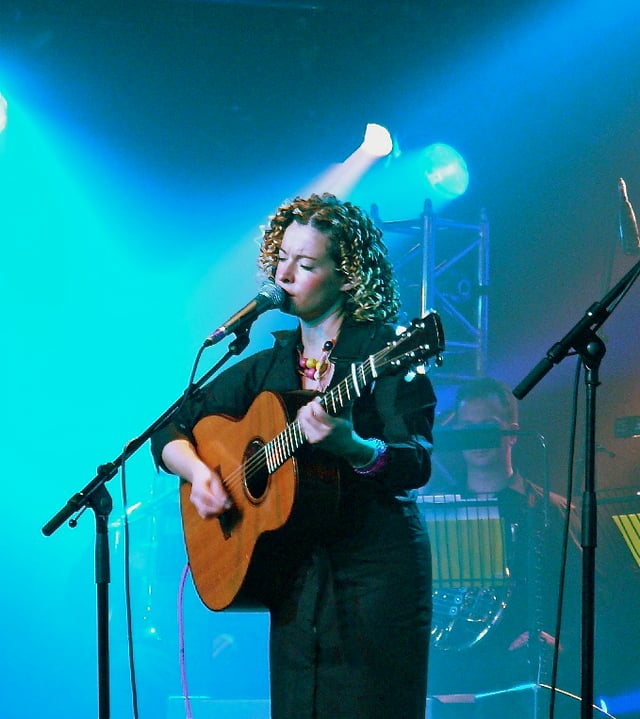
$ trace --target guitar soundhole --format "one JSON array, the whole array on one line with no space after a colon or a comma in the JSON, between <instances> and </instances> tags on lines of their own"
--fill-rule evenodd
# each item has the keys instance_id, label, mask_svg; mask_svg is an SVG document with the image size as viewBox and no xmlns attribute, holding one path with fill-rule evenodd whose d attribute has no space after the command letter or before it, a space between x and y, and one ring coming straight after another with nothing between
<instances>
[{"instance_id":1,"label":"guitar soundhole","mask_svg":"<svg viewBox=\"0 0 640 719\"><path fill-rule=\"evenodd\" d=\"M263 450L265 443L258 439L254 439L248 445L245 452L243 465L245 469L244 482L248 497L251 501L257 503L261 501L267 490L269 482L269 473L266 465L265 454Z\"/></svg>"}]
</instances>

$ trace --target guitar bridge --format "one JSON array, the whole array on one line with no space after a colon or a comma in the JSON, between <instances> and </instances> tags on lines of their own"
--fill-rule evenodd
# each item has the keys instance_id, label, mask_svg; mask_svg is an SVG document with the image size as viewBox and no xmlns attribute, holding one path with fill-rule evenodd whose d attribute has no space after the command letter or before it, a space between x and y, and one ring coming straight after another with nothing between
<instances>
[{"instance_id":1,"label":"guitar bridge","mask_svg":"<svg viewBox=\"0 0 640 719\"><path fill-rule=\"evenodd\" d=\"M219 522L224 538L228 540L230 538L234 528L237 525L241 518L241 514L237 506L233 505L232 507L217 518Z\"/></svg>"}]
</instances>

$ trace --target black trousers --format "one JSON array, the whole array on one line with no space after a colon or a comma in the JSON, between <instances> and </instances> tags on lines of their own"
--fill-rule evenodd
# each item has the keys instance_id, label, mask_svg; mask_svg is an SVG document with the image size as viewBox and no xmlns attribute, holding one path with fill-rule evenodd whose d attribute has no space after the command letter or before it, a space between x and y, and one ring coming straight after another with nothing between
<instances>
[{"instance_id":1,"label":"black trousers","mask_svg":"<svg viewBox=\"0 0 640 719\"><path fill-rule=\"evenodd\" d=\"M290 596L271 613L270 656L271 702L272 719L425 719L428 654L431 613L431 555L426 527L415 505L392 498L370 498L355 511L350 525L337 540L316 547L300 570Z\"/></svg>"}]
</instances>

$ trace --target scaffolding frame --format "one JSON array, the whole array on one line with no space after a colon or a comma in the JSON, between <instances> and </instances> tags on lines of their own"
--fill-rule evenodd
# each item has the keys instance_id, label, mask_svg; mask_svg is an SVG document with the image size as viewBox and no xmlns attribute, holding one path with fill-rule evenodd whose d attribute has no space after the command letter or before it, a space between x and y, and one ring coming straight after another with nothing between
<instances>
[{"instance_id":1,"label":"scaffolding frame","mask_svg":"<svg viewBox=\"0 0 640 719\"><path fill-rule=\"evenodd\" d=\"M376 226L386 234L392 233L412 239L411 247L393 264L397 271L403 271L419 288L419 300L407 309L420 317L432 308L441 315L445 331L447 356L457 358L452 372L447 370L447 361L438 373L439 380L458 382L486 374L488 361L490 224L486 211L482 208L478 223L468 223L444 218L434 212L431 200L427 198L420 217L407 220L381 220L377 205L372 205L371 214ZM468 292L467 299L474 298L466 308L447 290L447 281L455 271L462 274L461 282ZM452 234L456 232L456 242L445 245Z\"/></svg>"}]
</instances>

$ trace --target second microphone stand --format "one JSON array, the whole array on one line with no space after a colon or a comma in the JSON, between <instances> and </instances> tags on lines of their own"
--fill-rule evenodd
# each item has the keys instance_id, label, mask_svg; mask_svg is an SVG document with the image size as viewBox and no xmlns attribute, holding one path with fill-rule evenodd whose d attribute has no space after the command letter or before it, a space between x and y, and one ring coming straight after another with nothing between
<instances>
[{"instance_id":1,"label":"second microphone stand","mask_svg":"<svg viewBox=\"0 0 640 719\"><path fill-rule=\"evenodd\" d=\"M597 512L595 480L596 430L596 391L599 384L599 368L606 351L604 343L596 333L612 313L618 304L631 288L640 275L640 260L623 277L602 299L590 306L584 315L564 337L550 348L543 359L538 363L513 391L514 397L521 399L557 364L570 354L578 354L585 368L586 400L585 415L585 476L582 509L582 527L581 544L583 552L582 559L581 719L593 718L594 682L595 608L595 554L597 543Z\"/></svg>"}]
</instances>

